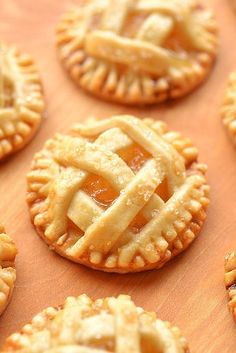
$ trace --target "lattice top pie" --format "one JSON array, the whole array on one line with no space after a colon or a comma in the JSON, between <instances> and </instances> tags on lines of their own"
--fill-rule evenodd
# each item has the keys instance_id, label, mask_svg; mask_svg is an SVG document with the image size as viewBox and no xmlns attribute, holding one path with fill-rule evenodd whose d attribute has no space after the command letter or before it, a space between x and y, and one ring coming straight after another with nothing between
<instances>
[{"instance_id":1,"label":"lattice top pie","mask_svg":"<svg viewBox=\"0 0 236 353\"><path fill-rule=\"evenodd\" d=\"M161 266L172 257L184 250L194 239L199 231L205 218L205 209L208 203L208 188L204 175L206 167L197 163L197 151L188 139L183 138L179 133L168 132L164 123L147 119L142 121L131 116L120 116L102 121L94 121L74 126L70 134L64 135L59 134L47 142L43 150L35 156L31 171L28 175L28 201L33 222L38 232L50 246L63 256L98 269L121 272L138 271Z\"/></svg>"},{"instance_id":2,"label":"lattice top pie","mask_svg":"<svg viewBox=\"0 0 236 353\"><path fill-rule=\"evenodd\" d=\"M42 95L42 87L37 69L30 56L19 52L15 47L8 47L0 42L0 160L10 154L22 148L32 137L36 131L42 119L42 114L44 107L44 103Z\"/></svg>"},{"instance_id":3,"label":"lattice top pie","mask_svg":"<svg viewBox=\"0 0 236 353\"><path fill-rule=\"evenodd\" d=\"M178 328L170 325L170 323L161 321L155 313L146 312L142 308L136 307L128 296L121 295L117 298L112 297L93 301L85 295L82 295L77 298L71 297L67 298L63 306L55 308L50 307L39 314L32 320L31 324L24 326L20 333L14 334L8 338L1 351L2 353L13 352L35 353L39 352L50 353L165 353L185 353L189 352L186 341L182 336Z\"/></svg>"},{"instance_id":4,"label":"lattice top pie","mask_svg":"<svg viewBox=\"0 0 236 353\"><path fill-rule=\"evenodd\" d=\"M230 309L232 312L235 320L236 322L236 252L231 252L226 256L225 261L225 284L229 294L229 300L230 298L229 305Z\"/></svg>"},{"instance_id":5,"label":"lattice top pie","mask_svg":"<svg viewBox=\"0 0 236 353\"><path fill-rule=\"evenodd\" d=\"M229 79L228 86L225 95L222 108L222 114L223 122L233 140L233 141L236 145L236 71L232 73L231 72Z\"/></svg>"},{"instance_id":6,"label":"lattice top pie","mask_svg":"<svg viewBox=\"0 0 236 353\"><path fill-rule=\"evenodd\" d=\"M4 228L0 224L0 315L2 314L9 302L11 297L16 277L15 265L14 264L16 253L17 253L15 245L13 241L9 236L5 234Z\"/></svg>"},{"instance_id":7,"label":"lattice top pie","mask_svg":"<svg viewBox=\"0 0 236 353\"><path fill-rule=\"evenodd\" d=\"M119 1L105 0L83 0L81 6L74 8L63 17L57 29L57 42L60 57L65 67L74 81L87 90L103 98L123 103L139 104L154 103L182 96L192 90L204 79L212 65L217 51L217 32L215 20L211 12L199 5L198 1L190 0L123 0Z\"/></svg>"}]
</instances>

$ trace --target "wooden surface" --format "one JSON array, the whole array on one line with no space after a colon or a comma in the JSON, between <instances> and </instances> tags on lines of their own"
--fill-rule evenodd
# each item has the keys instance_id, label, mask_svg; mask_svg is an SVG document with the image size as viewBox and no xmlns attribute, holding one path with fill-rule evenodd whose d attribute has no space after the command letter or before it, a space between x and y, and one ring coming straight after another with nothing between
<instances>
[{"instance_id":1,"label":"wooden surface","mask_svg":"<svg viewBox=\"0 0 236 353\"><path fill-rule=\"evenodd\" d=\"M16 240L19 251L17 262L17 284L11 304L0 320L0 343L11 333L30 320L32 316L45 307L63 302L66 296L86 293L96 298L124 293L130 294L138 305L157 312L162 319L167 319L179 326L189 341L192 353L234 353L236 345L236 328L227 308L227 299L223 283L223 260L226 252L236 246L235 236L236 218L235 196L236 192L235 176L236 172L236 151L228 139L222 127L219 115L219 109L228 74L236 65L235 39L236 35L236 18L226 0L206 0L216 11L221 33L221 47L216 65L208 81L198 90L176 103L143 109L132 109L102 102L85 94L74 86L64 73L57 59L54 43L54 28L60 15L70 3L66 0L0 0L0 38L10 42L16 42L21 47L34 55L37 60L42 75L47 103L47 116L40 131L31 144L0 167L0 218L7 230ZM26 184L25 179L33 154L40 149L45 140L56 131L64 131L74 122L84 120L88 116L108 117L112 115L129 112L141 117L149 116L166 121L171 128L178 130L191 137L200 150L200 160L206 162L209 167L208 177L211 188L211 204L209 208L207 221L200 236L190 249L159 271L154 271L133 275L115 275L96 272L70 262L49 251L47 247L37 236L30 222L25 200Z\"/></svg>"}]
</instances>

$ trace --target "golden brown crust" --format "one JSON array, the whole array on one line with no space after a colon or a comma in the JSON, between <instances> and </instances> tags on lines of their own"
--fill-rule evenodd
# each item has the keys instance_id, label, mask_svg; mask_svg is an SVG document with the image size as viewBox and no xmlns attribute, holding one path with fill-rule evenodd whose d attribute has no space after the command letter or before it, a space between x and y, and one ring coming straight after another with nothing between
<instances>
[{"instance_id":1,"label":"golden brown crust","mask_svg":"<svg viewBox=\"0 0 236 353\"><path fill-rule=\"evenodd\" d=\"M236 252L232 252L228 254L227 255L225 259L225 285L229 295L229 307L232 313L235 320L236 322Z\"/></svg>"},{"instance_id":2,"label":"golden brown crust","mask_svg":"<svg viewBox=\"0 0 236 353\"><path fill-rule=\"evenodd\" d=\"M17 251L15 245L13 241L5 232L4 228L0 224L0 316L6 308L10 301L16 277L15 264L14 264Z\"/></svg>"},{"instance_id":3,"label":"golden brown crust","mask_svg":"<svg viewBox=\"0 0 236 353\"><path fill-rule=\"evenodd\" d=\"M21 149L30 141L38 128L42 120L42 116L44 108L44 100L42 94L42 87L37 68L29 55L21 53L14 47L10 47L0 42L0 160Z\"/></svg>"},{"instance_id":4,"label":"golden brown crust","mask_svg":"<svg viewBox=\"0 0 236 353\"><path fill-rule=\"evenodd\" d=\"M126 353L189 353L188 346L185 338L183 338L178 327L173 327L170 323L159 320L156 313L147 312L140 308L136 307L129 297L125 295L121 295L116 298L111 297L94 301L84 294L76 298L72 297L68 297L63 305L59 307L46 309L35 317L30 324L24 326L20 332L14 334L7 339L1 351L2 353L13 352L18 353L22 352L26 353L42 351L50 353L124 353L124 346Z\"/></svg>"},{"instance_id":5,"label":"golden brown crust","mask_svg":"<svg viewBox=\"0 0 236 353\"><path fill-rule=\"evenodd\" d=\"M236 71L230 74L227 88L225 94L222 108L221 113L224 125L225 126L233 141L235 145L236 143Z\"/></svg>"},{"instance_id":6,"label":"golden brown crust","mask_svg":"<svg viewBox=\"0 0 236 353\"><path fill-rule=\"evenodd\" d=\"M197 150L188 139L182 137L179 133L168 131L164 123L146 119L142 121L130 116L121 116L98 122L77 124L68 135L56 135L54 139L49 140L42 151L36 154L28 178L28 193L27 198L33 223L38 233L51 248L63 256L93 268L111 272L136 272L160 267L189 246L199 233L205 219L209 188L205 178L206 166L197 163Z\"/></svg>"},{"instance_id":7,"label":"golden brown crust","mask_svg":"<svg viewBox=\"0 0 236 353\"><path fill-rule=\"evenodd\" d=\"M111 101L128 104L153 104L185 95L201 83L207 75L213 64L217 50L217 27L213 14L208 9L204 9L197 1L191 0L184 1L180 0L134 1L126 0L116 3L110 0L103 1L85 0L82 7L76 7L64 15L57 29L56 36L60 59L74 82L89 92L101 98Z\"/></svg>"}]
</instances>

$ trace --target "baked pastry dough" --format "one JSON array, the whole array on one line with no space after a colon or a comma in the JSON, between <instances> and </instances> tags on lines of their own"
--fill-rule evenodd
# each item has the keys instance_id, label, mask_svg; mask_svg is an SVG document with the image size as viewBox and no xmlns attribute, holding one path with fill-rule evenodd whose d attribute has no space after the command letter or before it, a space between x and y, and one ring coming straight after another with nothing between
<instances>
[{"instance_id":1,"label":"baked pastry dough","mask_svg":"<svg viewBox=\"0 0 236 353\"><path fill-rule=\"evenodd\" d=\"M8 338L1 351L3 353L12 352L22 352L26 353L35 352L56 353L142 353L185 353L189 352L185 338L182 337L178 328L171 326L169 322L164 322L157 318L156 313L144 311L142 308L136 307L129 297L125 295L121 295L117 298L111 297L92 301L87 295L82 295L77 298L73 297L68 297L63 306L55 308L50 307L39 314L32 320L31 324L24 326L20 333L14 334Z\"/></svg>"},{"instance_id":2,"label":"baked pastry dough","mask_svg":"<svg viewBox=\"0 0 236 353\"><path fill-rule=\"evenodd\" d=\"M230 310L231 310L235 320L236 322L236 252L231 252L226 256L225 261L225 284L229 294L229 300L230 298L229 304Z\"/></svg>"},{"instance_id":3,"label":"baked pastry dough","mask_svg":"<svg viewBox=\"0 0 236 353\"><path fill-rule=\"evenodd\" d=\"M82 6L74 8L63 17L57 29L57 43L60 59L74 81L88 91L102 98L120 103L137 104L157 103L170 98L176 98L187 94L203 81L212 65L217 52L217 28L212 12L199 5L198 1L192 0L124 0L120 1L104 0L84 0Z\"/></svg>"},{"instance_id":4,"label":"baked pastry dough","mask_svg":"<svg viewBox=\"0 0 236 353\"><path fill-rule=\"evenodd\" d=\"M236 144L236 71L230 75L227 89L225 95L222 108L222 114L223 122L227 130L232 138L234 143Z\"/></svg>"},{"instance_id":5,"label":"baked pastry dough","mask_svg":"<svg viewBox=\"0 0 236 353\"><path fill-rule=\"evenodd\" d=\"M16 253L17 253L15 245L13 241L9 236L5 234L4 228L0 224L0 316L7 306L11 298L12 292L14 287L14 283L16 278L16 273L14 264Z\"/></svg>"},{"instance_id":6,"label":"baked pastry dough","mask_svg":"<svg viewBox=\"0 0 236 353\"><path fill-rule=\"evenodd\" d=\"M44 103L41 84L37 69L31 57L28 55L20 53L15 47L8 47L0 42L0 160L22 148L34 135L42 120L42 113L44 109Z\"/></svg>"},{"instance_id":7,"label":"baked pastry dough","mask_svg":"<svg viewBox=\"0 0 236 353\"><path fill-rule=\"evenodd\" d=\"M64 135L59 134L47 142L43 150L35 155L31 171L28 175L28 194L27 198L33 223L41 237L58 253L76 262L107 271L122 272L139 271L160 267L171 258L186 249L198 234L205 218L205 210L208 203L208 189L205 177L206 166L197 163L197 149L192 146L191 142L175 132L169 132L163 122L155 122L150 119L140 120L131 116L119 116L103 121L94 121L75 125L70 134Z\"/></svg>"}]
</instances>

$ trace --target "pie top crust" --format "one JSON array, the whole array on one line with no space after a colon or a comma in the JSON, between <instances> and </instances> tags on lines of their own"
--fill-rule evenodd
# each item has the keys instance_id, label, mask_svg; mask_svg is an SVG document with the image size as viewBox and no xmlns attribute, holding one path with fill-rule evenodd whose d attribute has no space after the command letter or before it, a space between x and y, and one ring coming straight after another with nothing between
<instances>
[{"instance_id":1,"label":"pie top crust","mask_svg":"<svg viewBox=\"0 0 236 353\"><path fill-rule=\"evenodd\" d=\"M197 1L191 0L124 0L120 1L104 0L84 0L81 5L74 8L64 16L57 28L57 43L61 60L73 79L81 86L91 92L103 98L124 103L139 104L154 103L185 95L199 84L207 74L212 65L216 54L218 37L216 23L211 11L202 7Z\"/></svg>"},{"instance_id":2,"label":"pie top crust","mask_svg":"<svg viewBox=\"0 0 236 353\"><path fill-rule=\"evenodd\" d=\"M208 189L205 177L206 166L197 163L197 150L188 139L183 138L179 133L168 131L164 123L146 119L142 121L132 116L119 116L107 120L90 122L75 125L70 134L64 135L59 134L47 142L43 150L36 154L28 178L28 194L27 198L33 222L38 232L49 245L60 254L76 262L107 271L122 272L138 271L160 267L168 260L182 251L194 240L200 229L205 218L205 210L208 203Z\"/></svg>"},{"instance_id":3,"label":"pie top crust","mask_svg":"<svg viewBox=\"0 0 236 353\"><path fill-rule=\"evenodd\" d=\"M223 122L233 140L233 141L236 145L236 71L232 73L231 73L229 78L228 87L227 87L223 103L222 110L222 116Z\"/></svg>"},{"instance_id":4,"label":"pie top crust","mask_svg":"<svg viewBox=\"0 0 236 353\"><path fill-rule=\"evenodd\" d=\"M229 304L230 310L231 310L235 320L236 322L236 252L231 252L226 256L225 261L225 281L226 289L228 290L229 298Z\"/></svg>"},{"instance_id":5,"label":"pie top crust","mask_svg":"<svg viewBox=\"0 0 236 353\"><path fill-rule=\"evenodd\" d=\"M15 265L14 264L17 251L15 245L13 241L5 232L4 228L0 224L0 315L2 314L8 304L10 300L16 277Z\"/></svg>"},{"instance_id":6,"label":"pie top crust","mask_svg":"<svg viewBox=\"0 0 236 353\"><path fill-rule=\"evenodd\" d=\"M68 297L63 306L55 308L50 307L39 314L32 320L31 324L24 326L21 332L14 334L8 338L1 352L4 353L8 352L61 353L124 353L125 346L125 353L185 353L189 352L186 340L182 337L178 328L171 326L169 322L164 322L157 318L156 313L147 312L135 305L128 296L121 295L117 298L111 297L92 301L87 295L82 295L77 298Z\"/></svg>"},{"instance_id":7,"label":"pie top crust","mask_svg":"<svg viewBox=\"0 0 236 353\"><path fill-rule=\"evenodd\" d=\"M20 149L31 139L38 127L42 119L42 115L44 108L44 102L42 94L42 89L38 71L32 59L29 55L21 53L14 47L9 47L0 42L0 160L12 153Z\"/></svg>"}]
</instances>

